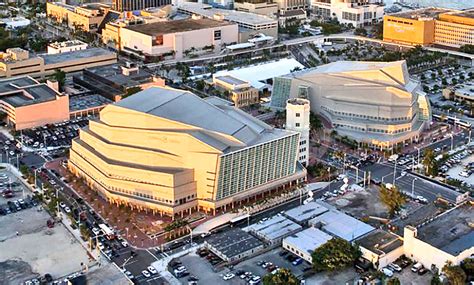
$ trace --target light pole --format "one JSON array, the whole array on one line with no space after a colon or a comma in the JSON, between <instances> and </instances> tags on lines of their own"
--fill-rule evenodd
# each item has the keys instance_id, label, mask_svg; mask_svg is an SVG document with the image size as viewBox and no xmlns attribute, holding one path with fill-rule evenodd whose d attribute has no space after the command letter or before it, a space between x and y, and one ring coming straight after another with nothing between
<instances>
[{"instance_id":1,"label":"light pole","mask_svg":"<svg viewBox=\"0 0 474 285\"><path fill-rule=\"evenodd\" d=\"M471 142L471 129L469 129L468 142L469 145Z\"/></svg>"},{"instance_id":2,"label":"light pole","mask_svg":"<svg viewBox=\"0 0 474 285\"><path fill-rule=\"evenodd\" d=\"M192 242L193 244L192 239L193 239L192 230L190 226L188 225L186 225L186 226L190 232L190 246L192 246Z\"/></svg>"},{"instance_id":3,"label":"light pole","mask_svg":"<svg viewBox=\"0 0 474 285\"><path fill-rule=\"evenodd\" d=\"M414 189L415 181L419 179L418 178L414 178L412 181L412 191L411 195L412 193L412 198L414 198Z\"/></svg>"},{"instance_id":4,"label":"light pole","mask_svg":"<svg viewBox=\"0 0 474 285\"><path fill-rule=\"evenodd\" d=\"M394 166L393 181L393 186L395 186L396 173L397 159L395 159L394 162Z\"/></svg>"},{"instance_id":5,"label":"light pole","mask_svg":"<svg viewBox=\"0 0 474 285\"><path fill-rule=\"evenodd\" d=\"M454 144L454 138L453 133L450 134L451 140L451 152L453 150Z\"/></svg>"},{"instance_id":6,"label":"light pole","mask_svg":"<svg viewBox=\"0 0 474 285\"><path fill-rule=\"evenodd\" d=\"M417 147L414 148L416 148L418 153L417 160L417 165L419 168L420 162L420 151L421 149Z\"/></svg>"}]
</instances>

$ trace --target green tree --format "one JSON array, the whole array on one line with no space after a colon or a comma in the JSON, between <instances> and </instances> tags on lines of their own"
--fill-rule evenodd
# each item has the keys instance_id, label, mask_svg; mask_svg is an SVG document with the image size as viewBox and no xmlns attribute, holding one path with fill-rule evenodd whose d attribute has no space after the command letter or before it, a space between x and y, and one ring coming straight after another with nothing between
<instances>
[{"instance_id":1,"label":"green tree","mask_svg":"<svg viewBox=\"0 0 474 285\"><path fill-rule=\"evenodd\" d=\"M387 285L401 285L401 284L400 280L396 277L394 277L392 278L387 281Z\"/></svg>"},{"instance_id":2,"label":"green tree","mask_svg":"<svg viewBox=\"0 0 474 285\"><path fill-rule=\"evenodd\" d=\"M466 45L461 46L459 50L461 52L467 53L470 54L474 54L474 45L470 44L466 44Z\"/></svg>"},{"instance_id":3,"label":"green tree","mask_svg":"<svg viewBox=\"0 0 474 285\"><path fill-rule=\"evenodd\" d=\"M322 129L323 127L323 125L319 117L312 112L310 112L310 126L312 130L318 131Z\"/></svg>"},{"instance_id":4,"label":"green tree","mask_svg":"<svg viewBox=\"0 0 474 285\"><path fill-rule=\"evenodd\" d=\"M340 270L350 265L352 265L357 258L360 257L361 253L358 247L340 238L333 238L327 242L323 245L313 251L312 255L312 261L314 270L318 272L323 271L335 271Z\"/></svg>"},{"instance_id":5,"label":"green tree","mask_svg":"<svg viewBox=\"0 0 474 285\"><path fill-rule=\"evenodd\" d=\"M281 268L277 273L273 274L268 274L263 277L263 285L298 285L300 282L294 274L289 270L285 268Z\"/></svg>"},{"instance_id":6,"label":"green tree","mask_svg":"<svg viewBox=\"0 0 474 285\"><path fill-rule=\"evenodd\" d=\"M59 69L56 69L52 76L58 83L60 91L61 89L62 91L65 83L66 77L66 73L63 71Z\"/></svg>"},{"instance_id":7,"label":"green tree","mask_svg":"<svg viewBox=\"0 0 474 285\"><path fill-rule=\"evenodd\" d=\"M431 280L430 285L442 285L442 283L440 279L438 274L435 274Z\"/></svg>"},{"instance_id":8,"label":"green tree","mask_svg":"<svg viewBox=\"0 0 474 285\"><path fill-rule=\"evenodd\" d=\"M204 90L205 84L206 83L202 80L200 80L196 82L196 88L201 91Z\"/></svg>"},{"instance_id":9,"label":"green tree","mask_svg":"<svg viewBox=\"0 0 474 285\"><path fill-rule=\"evenodd\" d=\"M452 265L449 261L443 268L442 270L445 275L447 278L450 285L464 285L466 282L467 277L466 274L463 269L459 266Z\"/></svg>"},{"instance_id":10,"label":"green tree","mask_svg":"<svg viewBox=\"0 0 474 285\"><path fill-rule=\"evenodd\" d=\"M429 149L426 149L422 163L425 168L425 173L428 175L436 176L438 173L438 164L436 160L435 159L435 154L433 150L428 148Z\"/></svg>"},{"instance_id":11,"label":"green tree","mask_svg":"<svg viewBox=\"0 0 474 285\"><path fill-rule=\"evenodd\" d=\"M468 280L472 280L474 277L474 258L467 258L463 260L460 266L464 271L466 274L468 278Z\"/></svg>"},{"instance_id":12,"label":"green tree","mask_svg":"<svg viewBox=\"0 0 474 285\"><path fill-rule=\"evenodd\" d=\"M359 27L355 29L354 34L355 35L367 36L367 31L366 29L362 27Z\"/></svg>"},{"instance_id":13,"label":"green tree","mask_svg":"<svg viewBox=\"0 0 474 285\"><path fill-rule=\"evenodd\" d=\"M402 206L406 203L406 199L404 195L394 186L393 185L390 189L383 185L382 184L380 191L380 197L382 202L388 207L389 215L393 216L396 211L400 210Z\"/></svg>"}]
</instances>

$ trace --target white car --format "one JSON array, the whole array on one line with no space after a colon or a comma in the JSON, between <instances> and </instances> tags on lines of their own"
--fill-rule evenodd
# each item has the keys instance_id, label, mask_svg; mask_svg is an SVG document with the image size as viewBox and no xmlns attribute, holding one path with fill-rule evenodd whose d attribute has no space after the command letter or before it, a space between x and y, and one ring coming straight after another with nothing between
<instances>
[{"instance_id":1,"label":"white car","mask_svg":"<svg viewBox=\"0 0 474 285\"><path fill-rule=\"evenodd\" d=\"M462 171L459 175L463 177L469 177L469 173L465 171Z\"/></svg>"},{"instance_id":2,"label":"white car","mask_svg":"<svg viewBox=\"0 0 474 285\"><path fill-rule=\"evenodd\" d=\"M96 236L100 234L100 230L97 228L93 228L92 231L94 234Z\"/></svg>"},{"instance_id":3,"label":"white car","mask_svg":"<svg viewBox=\"0 0 474 285\"><path fill-rule=\"evenodd\" d=\"M71 213L71 209L70 208L66 206L64 209L65 212L67 213Z\"/></svg>"},{"instance_id":4,"label":"white car","mask_svg":"<svg viewBox=\"0 0 474 285\"><path fill-rule=\"evenodd\" d=\"M65 208L66 206L67 205L63 202L60 202L59 205L61 208Z\"/></svg>"},{"instance_id":5,"label":"white car","mask_svg":"<svg viewBox=\"0 0 474 285\"><path fill-rule=\"evenodd\" d=\"M382 269L382 273L388 277L392 277L394 273L393 272L393 271L386 267L385 267L383 268Z\"/></svg>"},{"instance_id":6,"label":"white car","mask_svg":"<svg viewBox=\"0 0 474 285\"><path fill-rule=\"evenodd\" d=\"M122 241L121 244L123 247L128 247L128 243L126 241Z\"/></svg>"},{"instance_id":7,"label":"white car","mask_svg":"<svg viewBox=\"0 0 474 285\"><path fill-rule=\"evenodd\" d=\"M158 273L156 269L154 267L150 266L148 266L147 269L151 274L157 274Z\"/></svg>"},{"instance_id":8,"label":"white car","mask_svg":"<svg viewBox=\"0 0 474 285\"><path fill-rule=\"evenodd\" d=\"M99 242L98 244L98 248L102 251L106 248L105 247L102 243Z\"/></svg>"},{"instance_id":9,"label":"white car","mask_svg":"<svg viewBox=\"0 0 474 285\"><path fill-rule=\"evenodd\" d=\"M147 278L151 277L150 271L149 273L147 270L143 270L142 273L143 276Z\"/></svg>"},{"instance_id":10,"label":"white car","mask_svg":"<svg viewBox=\"0 0 474 285\"><path fill-rule=\"evenodd\" d=\"M223 276L224 281L225 280L229 280L235 277L235 274L231 273L229 273Z\"/></svg>"},{"instance_id":11,"label":"white car","mask_svg":"<svg viewBox=\"0 0 474 285\"><path fill-rule=\"evenodd\" d=\"M130 279L134 279L134 277L130 271L125 271L125 275Z\"/></svg>"}]
</instances>

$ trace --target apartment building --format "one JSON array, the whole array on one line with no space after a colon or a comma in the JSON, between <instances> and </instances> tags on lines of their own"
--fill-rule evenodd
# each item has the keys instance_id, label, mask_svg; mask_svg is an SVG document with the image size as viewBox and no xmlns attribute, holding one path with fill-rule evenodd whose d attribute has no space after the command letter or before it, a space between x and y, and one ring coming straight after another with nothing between
<instances>
[{"instance_id":1,"label":"apartment building","mask_svg":"<svg viewBox=\"0 0 474 285\"><path fill-rule=\"evenodd\" d=\"M74 29L80 29L89 32L94 32L98 30L99 26L102 22L111 8L109 5L98 3L90 3L77 6L61 3L63 2L46 2L46 11L47 17L56 21L59 23L66 23L69 28Z\"/></svg>"}]
</instances>

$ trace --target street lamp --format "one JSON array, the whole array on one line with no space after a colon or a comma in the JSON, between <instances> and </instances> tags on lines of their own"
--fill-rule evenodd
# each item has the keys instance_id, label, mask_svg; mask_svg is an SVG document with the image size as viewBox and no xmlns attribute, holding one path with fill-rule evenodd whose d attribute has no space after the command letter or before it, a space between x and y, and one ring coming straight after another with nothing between
<instances>
[{"instance_id":1,"label":"street lamp","mask_svg":"<svg viewBox=\"0 0 474 285\"><path fill-rule=\"evenodd\" d=\"M419 179L418 178L414 178L412 181L412 191L411 195L412 193L412 198L414 198L414 189L415 181Z\"/></svg>"},{"instance_id":2,"label":"street lamp","mask_svg":"<svg viewBox=\"0 0 474 285\"><path fill-rule=\"evenodd\" d=\"M453 133L450 134L451 140L451 152L453 150L454 144L454 138Z\"/></svg>"},{"instance_id":3,"label":"street lamp","mask_svg":"<svg viewBox=\"0 0 474 285\"><path fill-rule=\"evenodd\" d=\"M415 150L416 148L418 153L417 160L417 165L419 168L420 162L420 153L421 149L419 147L415 147Z\"/></svg>"},{"instance_id":4,"label":"street lamp","mask_svg":"<svg viewBox=\"0 0 474 285\"><path fill-rule=\"evenodd\" d=\"M397 159L395 159L394 162L394 166L393 181L393 186L395 186L396 173Z\"/></svg>"}]
</instances>

